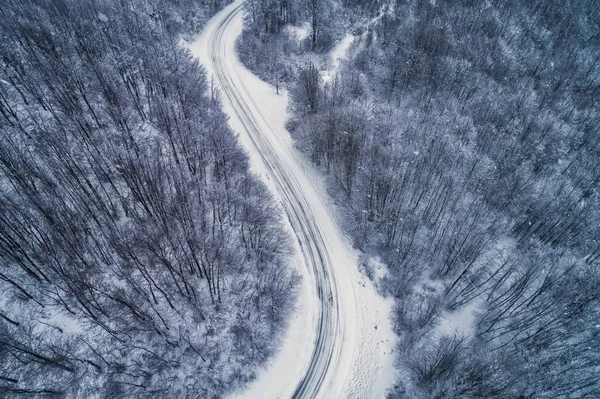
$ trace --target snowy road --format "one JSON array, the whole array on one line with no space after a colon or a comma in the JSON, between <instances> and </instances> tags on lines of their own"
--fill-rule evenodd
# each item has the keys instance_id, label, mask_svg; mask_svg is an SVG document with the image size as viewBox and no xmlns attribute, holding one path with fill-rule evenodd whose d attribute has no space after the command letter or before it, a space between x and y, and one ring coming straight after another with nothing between
<instances>
[{"instance_id":1,"label":"snowy road","mask_svg":"<svg viewBox=\"0 0 600 399\"><path fill-rule=\"evenodd\" d=\"M235 52L235 41L242 30L243 2L239 0L224 9L209 22L203 33L190 47L191 52L201 60L209 73L213 76L221 92L225 110L231 118L230 123L250 154L251 162L280 200L299 245L304 262L304 284L309 284L301 304L302 314L292 328L304 330L290 332L283 345L283 351L242 397L330 398L351 397L371 397L382 394L391 381L389 374L382 372L382 367L391 366L389 323L389 303L378 297L374 289L357 270L355 254L344 240L331 215L321 193L316 189L314 172L297 157L282 123L276 123L269 116L269 99L285 103L284 97L273 97L273 93L261 94L269 86L255 79L240 63Z\"/></svg>"}]
</instances>

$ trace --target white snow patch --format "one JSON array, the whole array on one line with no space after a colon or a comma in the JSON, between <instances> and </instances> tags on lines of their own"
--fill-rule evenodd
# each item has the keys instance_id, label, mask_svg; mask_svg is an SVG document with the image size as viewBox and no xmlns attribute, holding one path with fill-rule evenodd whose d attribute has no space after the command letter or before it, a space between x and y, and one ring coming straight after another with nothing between
<instances>
[{"instance_id":1,"label":"white snow patch","mask_svg":"<svg viewBox=\"0 0 600 399\"><path fill-rule=\"evenodd\" d=\"M328 83L334 78L338 71L340 66L341 62L346 59L348 50L350 46L353 42L355 38L355 36L351 34L347 34L344 38L337 43L335 47L331 50L330 55L330 67L323 71L321 76L324 82L324 83Z\"/></svg>"},{"instance_id":2,"label":"white snow patch","mask_svg":"<svg viewBox=\"0 0 600 399\"><path fill-rule=\"evenodd\" d=\"M439 279L433 280L427 271L420 279L420 281L415 284L413 291L416 293L426 294L431 293L441 293L444 289L444 281Z\"/></svg>"},{"instance_id":3,"label":"white snow patch","mask_svg":"<svg viewBox=\"0 0 600 399\"><path fill-rule=\"evenodd\" d=\"M83 330L80 324L76 319L62 311L58 311L58 312L46 318L44 322L50 325L61 329L63 333L70 333L74 334L81 333Z\"/></svg>"},{"instance_id":4,"label":"white snow patch","mask_svg":"<svg viewBox=\"0 0 600 399\"><path fill-rule=\"evenodd\" d=\"M475 299L455 310L451 311L445 310L441 312L437 325L434 330L434 334L438 337L457 333L465 337L472 337L476 326L475 321L477 314L481 308L482 302L481 297L479 300ZM500 264L504 262L515 247L516 242L513 238L507 237L501 237L497 242L493 249L489 250L489 255ZM441 292L444 288L444 283L440 280L423 279L423 287L428 286L436 292Z\"/></svg>"},{"instance_id":5,"label":"white snow patch","mask_svg":"<svg viewBox=\"0 0 600 399\"><path fill-rule=\"evenodd\" d=\"M459 309L451 312L447 311L442 311L438 324L434 330L434 335L441 336L456 333L465 337L469 337L472 336L474 331L476 314L479 309L479 303L476 301L472 301Z\"/></svg>"},{"instance_id":6,"label":"white snow patch","mask_svg":"<svg viewBox=\"0 0 600 399\"><path fill-rule=\"evenodd\" d=\"M128 227L133 225L131 224L133 223L131 218L125 215L125 213L124 212L116 222L115 222L117 226L118 226L122 228Z\"/></svg>"},{"instance_id":7,"label":"white snow patch","mask_svg":"<svg viewBox=\"0 0 600 399\"><path fill-rule=\"evenodd\" d=\"M310 24L307 22L301 26L287 25L284 28L284 32L288 34L290 37L294 37L296 40L301 41L307 38L310 33Z\"/></svg>"},{"instance_id":8,"label":"white snow patch","mask_svg":"<svg viewBox=\"0 0 600 399\"><path fill-rule=\"evenodd\" d=\"M341 61L345 60L347 55L348 50L355 38L353 34L348 34L331 50L331 57L332 67L334 71L338 71Z\"/></svg>"},{"instance_id":9,"label":"white snow patch","mask_svg":"<svg viewBox=\"0 0 600 399\"><path fill-rule=\"evenodd\" d=\"M501 252L499 253L502 255L502 259L506 259L506 258L509 254L513 252L516 246L517 242L514 238L505 236L499 238L496 245L496 249Z\"/></svg>"},{"instance_id":10,"label":"white snow patch","mask_svg":"<svg viewBox=\"0 0 600 399\"><path fill-rule=\"evenodd\" d=\"M367 264L373 275L373 279L375 282L379 282L383 279L388 276L389 272L387 265L383 263L379 256L375 257L368 258Z\"/></svg>"}]
</instances>

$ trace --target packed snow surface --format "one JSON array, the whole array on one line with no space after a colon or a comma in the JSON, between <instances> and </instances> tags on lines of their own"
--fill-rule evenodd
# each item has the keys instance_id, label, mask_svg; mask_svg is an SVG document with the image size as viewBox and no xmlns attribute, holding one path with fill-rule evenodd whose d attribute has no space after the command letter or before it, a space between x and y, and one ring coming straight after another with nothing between
<instances>
[{"instance_id":1,"label":"packed snow surface","mask_svg":"<svg viewBox=\"0 0 600 399\"><path fill-rule=\"evenodd\" d=\"M203 32L188 48L201 61L221 91L224 109L230 117L229 123L249 155L252 169L267 185L281 204L281 210L287 214L289 231L296 236L296 266L303 276L302 289L297 307L277 355L246 389L235 394L235 398L382 398L395 379L393 347L395 342L389 319L393 301L380 296L369 279L357 269L358 256L337 226L320 177L307 160L294 149L291 137L284 127L288 97L284 90L278 95L273 87L263 82L241 65L235 52L235 42L243 27L243 1L237 0L211 19Z\"/></svg>"}]
</instances>

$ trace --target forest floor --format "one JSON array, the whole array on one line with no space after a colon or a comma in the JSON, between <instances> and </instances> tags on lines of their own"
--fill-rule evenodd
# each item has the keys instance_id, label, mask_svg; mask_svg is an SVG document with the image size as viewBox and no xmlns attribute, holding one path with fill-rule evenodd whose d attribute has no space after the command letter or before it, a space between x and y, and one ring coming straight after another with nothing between
<instances>
[{"instance_id":1,"label":"forest floor","mask_svg":"<svg viewBox=\"0 0 600 399\"><path fill-rule=\"evenodd\" d=\"M252 169L265 182L288 216L288 226L296 238L296 265L303 278L298 304L282 343L277 354L246 390L235 395L240 398L258 398L383 397L395 379L394 356L395 335L392 331L390 317L394 300L381 297L373 283L360 269L358 254L335 222L336 210L325 192L323 179L305 157L297 151L285 125L287 114L288 93L282 89L278 91L252 74L240 62L235 51L235 43L243 28L243 1L237 0L211 19L200 36L188 46L193 55L201 61L221 93L224 109L228 116L230 125L249 155Z\"/></svg>"}]
</instances>

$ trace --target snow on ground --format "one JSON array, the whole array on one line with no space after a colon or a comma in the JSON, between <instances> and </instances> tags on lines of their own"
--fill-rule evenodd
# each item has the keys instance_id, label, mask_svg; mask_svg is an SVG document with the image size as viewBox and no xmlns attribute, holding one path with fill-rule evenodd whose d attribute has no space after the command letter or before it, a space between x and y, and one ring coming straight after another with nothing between
<instances>
[{"instance_id":1,"label":"snow on ground","mask_svg":"<svg viewBox=\"0 0 600 399\"><path fill-rule=\"evenodd\" d=\"M50 333L55 333L54 329L59 329L61 333L67 333L76 334L81 333L83 329L80 323L76 318L69 314L63 309L56 308L47 306L36 320L35 329L39 331L47 331ZM0 294L0 311L3 311L9 317L16 320L26 314L33 314L33 309L37 310L35 305L31 308L29 307L30 303L24 303L20 301L13 301L9 307L9 290Z\"/></svg>"},{"instance_id":2,"label":"snow on ground","mask_svg":"<svg viewBox=\"0 0 600 399\"><path fill-rule=\"evenodd\" d=\"M477 301L473 301L452 312L444 310L441 314L433 334L439 337L456 333L465 337L469 337L472 336L474 331L476 314L479 309L479 304Z\"/></svg>"},{"instance_id":3,"label":"snow on ground","mask_svg":"<svg viewBox=\"0 0 600 399\"><path fill-rule=\"evenodd\" d=\"M435 336L440 337L456 333L465 337L472 337L475 329L475 320L479 311L481 310L482 300L472 300L472 301L452 311L444 310L441 313L437 324L433 331ZM488 256L499 264L504 263L508 258L509 254L513 252L516 242L514 239L507 237L502 237L489 252ZM440 292L445 288L442 280L432 280L429 278L423 278L422 282L422 286L431 288L436 292Z\"/></svg>"},{"instance_id":4,"label":"snow on ground","mask_svg":"<svg viewBox=\"0 0 600 399\"><path fill-rule=\"evenodd\" d=\"M352 372L344 393L347 398L384 398L387 389L392 386L397 379L397 371L395 367L395 349L397 337L392 328L390 316L394 306L394 301L392 297L383 298L378 293L376 288L368 277L355 268L352 273L355 284L355 291L357 299L357 323L358 329L357 334L358 350L354 355ZM387 274L387 265L383 264L378 258L373 258L372 263L374 274L374 279L376 283ZM375 375L368 375L372 370L376 370Z\"/></svg>"},{"instance_id":5,"label":"snow on ground","mask_svg":"<svg viewBox=\"0 0 600 399\"><path fill-rule=\"evenodd\" d=\"M465 337L471 337L475 324L475 320L479 306L479 302L475 301L471 302L453 311L443 310L440 314L436 324L432 331L434 337L439 338L456 333ZM432 279L427 271L423 274L414 286L413 291L415 295L434 296L441 294L445 290L446 282L442 279Z\"/></svg>"},{"instance_id":6,"label":"snow on ground","mask_svg":"<svg viewBox=\"0 0 600 399\"><path fill-rule=\"evenodd\" d=\"M331 51L331 56L332 68L335 72L338 70L341 62L346 58L348 50L350 46L353 42L355 38L355 36L351 34L347 34Z\"/></svg>"},{"instance_id":7,"label":"snow on ground","mask_svg":"<svg viewBox=\"0 0 600 399\"><path fill-rule=\"evenodd\" d=\"M321 76L324 82L327 83L331 81L334 78L338 71L341 63L347 56L347 53L351 45L355 39L355 36L351 34L347 34L344 38L337 43L335 47L331 50L330 55L330 67L323 71L322 72Z\"/></svg>"},{"instance_id":8,"label":"snow on ground","mask_svg":"<svg viewBox=\"0 0 600 399\"><path fill-rule=\"evenodd\" d=\"M308 160L293 147L293 141L284 126L288 99L287 93L282 89L279 96L273 87L263 82L251 73L236 60L233 65L248 93L254 106L268 125L272 134L269 138L274 148L293 165L295 175L300 176L314 211L327 227L325 238L329 245L334 247L338 288L344 298L354 298L353 303L340 303L344 316L342 328L343 350L339 358L335 376L329 376L329 397L366 398L381 398L395 380L394 357L393 350L396 338L392 330L389 316L393 305L393 298L382 298L370 280L357 269L358 255L334 223L328 224L335 212L325 192L323 179ZM318 310L320 305L316 292L314 277L309 271L300 255L300 248L297 244L294 264L303 276L302 287L296 312L291 321L278 353L245 391L236 393L234 398L271 398L290 397L299 381L305 376L315 341ZM224 100L224 110L230 117L230 124L249 155L252 171L260 176L271 190L276 198L281 199L258 152L236 117L231 104ZM208 22L204 31L189 47L191 52L202 61L210 76L215 73L210 58L210 46L209 39L218 28L219 16L230 12L241 3L237 0ZM237 38L242 28L243 21L241 13L236 16L226 34ZM337 59L346 51L353 38L342 40L344 50L336 46ZM286 225L291 230L291 223Z\"/></svg>"},{"instance_id":9,"label":"snow on ground","mask_svg":"<svg viewBox=\"0 0 600 399\"><path fill-rule=\"evenodd\" d=\"M60 310L53 314L49 313L47 318L43 321L52 326L59 328L62 331L60 332L77 334L82 332L83 330L78 320L71 316L64 311Z\"/></svg>"},{"instance_id":10,"label":"snow on ground","mask_svg":"<svg viewBox=\"0 0 600 399\"><path fill-rule=\"evenodd\" d=\"M393 298L382 298L367 276L359 272L357 265L358 255L346 237L344 237L342 251L348 252L353 289L356 300L356 332L354 356L352 357L350 373L343 387L343 398L385 398L385 391L396 381L396 371L394 365L394 349L397 337L392 330L391 323L389 318L394 305ZM244 68L244 80L251 93L255 95L255 99L260 99L255 104L276 135L277 139L288 154L297 160L300 167L308 176L310 181L317 190L318 200L324 204L329 215L335 214L334 206L326 193L324 179L305 156L297 151L293 146L293 141L285 126L287 115L288 91L280 89L280 95L276 94L275 88L263 82ZM256 382L252 384L250 389L236 398L269 398L263 392L269 392L268 386L278 376L278 367L272 367ZM349 34L332 52L332 60L336 59L335 68L339 67L340 60L345 56L347 49L354 38ZM285 356L283 349L279 358L283 365L297 362L299 358ZM312 297L306 306L319 306L316 297ZM380 263L379 267L383 274L388 266ZM337 235L343 237L343 233L338 228ZM307 327L303 325L302 332L306 333ZM309 347L301 349L309 353Z\"/></svg>"},{"instance_id":11,"label":"snow on ground","mask_svg":"<svg viewBox=\"0 0 600 399\"><path fill-rule=\"evenodd\" d=\"M372 279L376 284L383 280L384 278L388 276L389 271L387 266L381 259L378 255L377 257L372 257L367 260L367 266L372 274Z\"/></svg>"},{"instance_id":12,"label":"snow on ground","mask_svg":"<svg viewBox=\"0 0 600 399\"><path fill-rule=\"evenodd\" d=\"M307 38L310 32L310 25L308 22L300 26L286 25L284 28L284 32L288 34L290 37L294 37L296 40L301 41Z\"/></svg>"}]
</instances>

